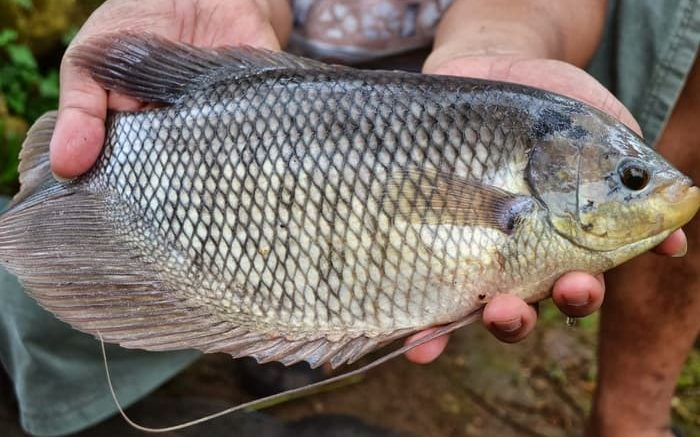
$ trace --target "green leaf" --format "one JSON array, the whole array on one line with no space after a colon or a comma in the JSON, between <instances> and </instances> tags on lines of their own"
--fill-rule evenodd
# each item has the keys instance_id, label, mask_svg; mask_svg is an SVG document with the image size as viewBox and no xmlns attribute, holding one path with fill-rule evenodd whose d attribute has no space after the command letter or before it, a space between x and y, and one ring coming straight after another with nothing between
<instances>
[{"instance_id":1,"label":"green leaf","mask_svg":"<svg viewBox=\"0 0 700 437\"><path fill-rule=\"evenodd\" d=\"M17 167L18 169L18 153L21 146L21 139L16 135L9 134L6 130L6 125L5 120L0 118L0 145L3 145L0 151L5 151L1 154L0 167L0 187L6 192L12 184L16 183L18 176Z\"/></svg>"},{"instance_id":2,"label":"green leaf","mask_svg":"<svg viewBox=\"0 0 700 437\"><path fill-rule=\"evenodd\" d=\"M22 45L10 44L5 47L12 63L18 66L22 66L27 67L31 69L37 69L38 67L34 56L28 46Z\"/></svg>"},{"instance_id":3,"label":"green leaf","mask_svg":"<svg viewBox=\"0 0 700 437\"><path fill-rule=\"evenodd\" d=\"M5 97L6 102L10 111L16 114L20 115L25 113L25 111L27 100L27 92L22 88L22 84L17 82L13 82L9 84L7 89L3 90Z\"/></svg>"},{"instance_id":4,"label":"green leaf","mask_svg":"<svg viewBox=\"0 0 700 437\"><path fill-rule=\"evenodd\" d=\"M10 43L14 41L18 38L18 32L13 29L11 29L7 28L9 29L4 29L0 30L0 47L3 47Z\"/></svg>"},{"instance_id":5,"label":"green leaf","mask_svg":"<svg viewBox=\"0 0 700 437\"><path fill-rule=\"evenodd\" d=\"M59 75L57 70L53 69L44 77L40 78L39 85L39 92L42 97L57 99L59 95Z\"/></svg>"}]
</instances>

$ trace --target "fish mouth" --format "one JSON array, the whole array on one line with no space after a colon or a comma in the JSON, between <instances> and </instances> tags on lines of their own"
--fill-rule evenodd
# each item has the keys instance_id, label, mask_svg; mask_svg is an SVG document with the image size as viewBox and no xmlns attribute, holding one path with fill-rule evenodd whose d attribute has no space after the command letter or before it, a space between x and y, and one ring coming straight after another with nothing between
<instances>
[{"instance_id":1,"label":"fish mouth","mask_svg":"<svg viewBox=\"0 0 700 437\"><path fill-rule=\"evenodd\" d=\"M674 227L678 227L682 226L688 222L693 218L700 208L700 187L683 184L675 184L667 187L661 193L666 202L665 212L668 218L668 224Z\"/></svg>"}]
</instances>

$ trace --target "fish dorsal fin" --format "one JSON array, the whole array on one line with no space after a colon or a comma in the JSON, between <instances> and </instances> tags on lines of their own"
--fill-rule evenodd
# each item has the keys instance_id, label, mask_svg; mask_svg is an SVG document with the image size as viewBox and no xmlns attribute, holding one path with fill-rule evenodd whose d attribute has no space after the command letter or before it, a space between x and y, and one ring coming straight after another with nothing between
<instances>
[{"instance_id":1,"label":"fish dorsal fin","mask_svg":"<svg viewBox=\"0 0 700 437\"><path fill-rule=\"evenodd\" d=\"M282 52L277 52L245 46L235 47L202 48L173 41L151 34L119 33L94 38L75 48L69 57L74 64L88 71L93 78L105 88L131 96L145 102L174 103L189 92L202 88L215 81L224 79L234 81L243 77L271 70L288 69L328 69L327 64Z\"/></svg>"},{"instance_id":2,"label":"fish dorsal fin","mask_svg":"<svg viewBox=\"0 0 700 437\"><path fill-rule=\"evenodd\" d=\"M41 116L32 126L29 130L20 152L19 176L20 184L20 190L13 199L11 206L14 206L49 184L56 182L50 170L49 145L56 123L57 111L50 111Z\"/></svg>"},{"instance_id":3,"label":"fish dorsal fin","mask_svg":"<svg viewBox=\"0 0 700 437\"><path fill-rule=\"evenodd\" d=\"M529 196L517 195L497 187L443 172L432 170L405 170L393 174L387 185L387 195L384 202L389 210L393 210L395 218L413 223L436 224L450 224L464 226L479 226L495 228L509 235L522 217L534 208L534 200Z\"/></svg>"}]
</instances>

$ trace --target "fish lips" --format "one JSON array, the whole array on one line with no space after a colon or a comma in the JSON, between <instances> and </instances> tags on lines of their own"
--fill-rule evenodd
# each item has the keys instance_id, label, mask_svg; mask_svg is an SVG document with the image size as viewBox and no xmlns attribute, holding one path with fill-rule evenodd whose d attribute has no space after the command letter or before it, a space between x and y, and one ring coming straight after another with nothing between
<instances>
[{"instance_id":1,"label":"fish lips","mask_svg":"<svg viewBox=\"0 0 700 437\"><path fill-rule=\"evenodd\" d=\"M667 227L677 228L682 226L689 222L696 214L700 207L700 188L693 186L689 178L686 183L674 183L658 187L655 191L654 195L658 195L663 201L668 209L666 212Z\"/></svg>"}]
</instances>

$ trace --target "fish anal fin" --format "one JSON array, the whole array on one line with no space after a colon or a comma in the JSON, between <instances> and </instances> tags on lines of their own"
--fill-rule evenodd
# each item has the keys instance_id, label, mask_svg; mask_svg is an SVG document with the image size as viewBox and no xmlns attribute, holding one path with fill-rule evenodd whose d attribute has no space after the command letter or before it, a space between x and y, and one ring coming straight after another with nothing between
<instances>
[{"instance_id":1,"label":"fish anal fin","mask_svg":"<svg viewBox=\"0 0 700 437\"><path fill-rule=\"evenodd\" d=\"M332 368L336 368L344 364L351 364L363 356L395 340L406 336L415 331L414 329L402 329L393 332L377 336L359 335L355 336L349 335L337 340L330 340L324 337L306 340L287 340L282 337L276 337L254 336L250 338L247 344L234 351L224 349L219 349L236 357L251 356L261 363L276 361L289 365L305 360L313 369L329 362Z\"/></svg>"}]
</instances>

